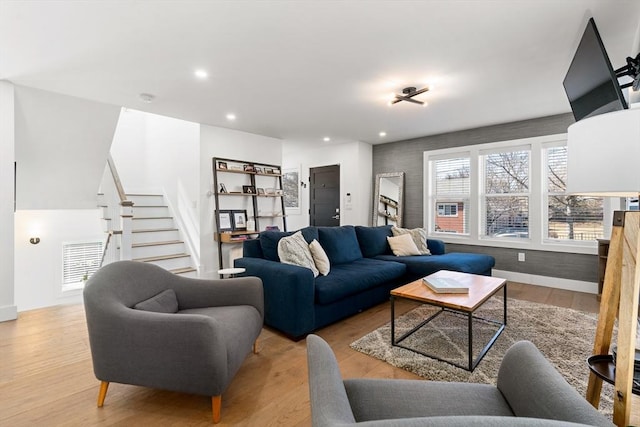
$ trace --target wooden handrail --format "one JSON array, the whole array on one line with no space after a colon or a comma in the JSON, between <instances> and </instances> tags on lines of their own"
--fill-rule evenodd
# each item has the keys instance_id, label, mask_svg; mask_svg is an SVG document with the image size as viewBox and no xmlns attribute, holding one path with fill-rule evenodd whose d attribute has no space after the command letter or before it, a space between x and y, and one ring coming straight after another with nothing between
<instances>
[{"instance_id":1,"label":"wooden handrail","mask_svg":"<svg viewBox=\"0 0 640 427\"><path fill-rule=\"evenodd\" d=\"M127 201L127 198L116 168L115 163L110 153L107 159L108 165L116 187L121 203Z\"/></svg>"}]
</instances>

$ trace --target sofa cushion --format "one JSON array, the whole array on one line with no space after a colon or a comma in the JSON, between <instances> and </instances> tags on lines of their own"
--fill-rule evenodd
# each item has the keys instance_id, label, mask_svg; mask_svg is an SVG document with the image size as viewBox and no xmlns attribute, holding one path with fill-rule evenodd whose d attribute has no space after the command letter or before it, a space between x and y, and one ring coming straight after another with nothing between
<instances>
[{"instance_id":1,"label":"sofa cushion","mask_svg":"<svg viewBox=\"0 0 640 427\"><path fill-rule=\"evenodd\" d=\"M308 244L300 231L299 231L291 235L280 239L278 243L278 255L282 263L296 265L310 269L316 278L320 272L317 269Z\"/></svg>"},{"instance_id":2,"label":"sofa cushion","mask_svg":"<svg viewBox=\"0 0 640 427\"><path fill-rule=\"evenodd\" d=\"M164 313L176 313L178 310L178 304L177 297L173 289L167 289L148 299L140 302L134 305L135 309L153 312Z\"/></svg>"},{"instance_id":3,"label":"sofa cushion","mask_svg":"<svg viewBox=\"0 0 640 427\"><path fill-rule=\"evenodd\" d=\"M362 258L349 263L345 263L336 265L332 265L331 273L327 276L319 276L315 281L315 302L318 304L329 304L349 296L387 283L399 278L405 273L406 269L404 264L367 258Z\"/></svg>"},{"instance_id":4,"label":"sofa cushion","mask_svg":"<svg viewBox=\"0 0 640 427\"><path fill-rule=\"evenodd\" d=\"M309 245L309 249L313 258L315 265L321 275L326 276L330 271L330 262L324 250L318 241L314 239Z\"/></svg>"},{"instance_id":5,"label":"sofa cushion","mask_svg":"<svg viewBox=\"0 0 640 427\"><path fill-rule=\"evenodd\" d=\"M364 257L369 258L375 257L376 255L390 254L391 250L386 238L392 236L391 225L385 226L370 227L362 226L356 226L355 229L359 245L362 253Z\"/></svg>"},{"instance_id":6,"label":"sofa cushion","mask_svg":"<svg viewBox=\"0 0 640 427\"><path fill-rule=\"evenodd\" d=\"M408 234L398 235L400 236L387 237L387 240L395 256L410 256L421 255L421 253L418 249L412 237Z\"/></svg>"},{"instance_id":7,"label":"sofa cushion","mask_svg":"<svg viewBox=\"0 0 640 427\"><path fill-rule=\"evenodd\" d=\"M434 256L425 255L417 256L398 257L391 255L381 255L376 257L377 260L392 261L405 264L407 268L407 274L412 278L423 277L440 270L448 270L476 274L482 274L491 270L495 264L495 259L491 256L483 254L469 253L452 253Z\"/></svg>"},{"instance_id":8,"label":"sofa cushion","mask_svg":"<svg viewBox=\"0 0 640 427\"><path fill-rule=\"evenodd\" d=\"M325 251L332 265L348 263L363 258L358 242L355 231L355 226L350 226L328 227L318 227L318 240Z\"/></svg>"},{"instance_id":9,"label":"sofa cushion","mask_svg":"<svg viewBox=\"0 0 640 427\"><path fill-rule=\"evenodd\" d=\"M260 232L259 238L260 244L264 258L273 261L279 262L280 260L278 253L278 243L281 238L293 235L295 232L267 231ZM305 227L300 230L308 244L314 239L318 239L318 232L316 227Z\"/></svg>"},{"instance_id":10,"label":"sofa cushion","mask_svg":"<svg viewBox=\"0 0 640 427\"><path fill-rule=\"evenodd\" d=\"M408 229L396 227L394 226L392 229L393 236L397 236L405 234L409 234L414 241L421 255L429 255L430 253L427 243L427 230L423 228Z\"/></svg>"}]
</instances>

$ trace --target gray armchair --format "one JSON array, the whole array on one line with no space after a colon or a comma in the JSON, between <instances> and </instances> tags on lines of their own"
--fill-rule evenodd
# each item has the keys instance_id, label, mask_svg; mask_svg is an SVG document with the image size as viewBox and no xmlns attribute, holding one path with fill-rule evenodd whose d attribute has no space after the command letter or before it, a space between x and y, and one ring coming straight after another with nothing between
<instances>
[{"instance_id":1,"label":"gray armchair","mask_svg":"<svg viewBox=\"0 0 640 427\"><path fill-rule=\"evenodd\" d=\"M497 386L482 384L389 379L342 379L336 359L329 345L318 336L308 335L307 342L310 394L313 427L344 426L354 424L366 426L404 427L413 426L574 426L578 425L613 426L611 422L595 409L567 383L531 342L523 341L514 344L504 356L498 375Z\"/></svg>"},{"instance_id":2,"label":"gray armchair","mask_svg":"<svg viewBox=\"0 0 640 427\"><path fill-rule=\"evenodd\" d=\"M264 317L262 281L253 277L217 280L203 280L180 277L154 265L130 261L120 261L105 266L93 275L84 289L85 308L94 372L101 383L97 406L103 406L109 382L137 385L180 392L212 396L213 418L215 424L220 421L221 397L252 348L257 353L256 341L261 331Z\"/></svg>"}]
</instances>

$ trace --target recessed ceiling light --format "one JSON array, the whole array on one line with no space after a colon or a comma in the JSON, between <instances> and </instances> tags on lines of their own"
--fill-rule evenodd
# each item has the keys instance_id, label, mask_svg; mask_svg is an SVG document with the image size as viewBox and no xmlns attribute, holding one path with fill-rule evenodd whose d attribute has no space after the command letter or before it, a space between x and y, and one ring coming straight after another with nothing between
<instances>
[{"instance_id":1,"label":"recessed ceiling light","mask_svg":"<svg viewBox=\"0 0 640 427\"><path fill-rule=\"evenodd\" d=\"M142 102L147 103L151 103L155 98L155 96L151 94L145 93L140 93L139 96L139 98Z\"/></svg>"},{"instance_id":2,"label":"recessed ceiling light","mask_svg":"<svg viewBox=\"0 0 640 427\"><path fill-rule=\"evenodd\" d=\"M226 115L227 120L232 121L236 119L236 115L232 113L230 113Z\"/></svg>"},{"instance_id":3,"label":"recessed ceiling light","mask_svg":"<svg viewBox=\"0 0 640 427\"><path fill-rule=\"evenodd\" d=\"M324 137L323 140L324 142L328 142L331 141L330 137Z\"/></svg>"},{"instance_id":4,"label":"recessed ceiling light","mask_svg":"<svg viewBox=\"0 0 640 427\"><path fill-rule=\"evenodd\" d=\"M199 69L194 72L194 73L197 78L204 79L208 77L208 73L205 70Z\"/></svg>"},{"instance_id":5,"label":"recessed ceiling light","mask_svg":"<svg viewBox=\"0 0 640 427\"><path fill-rule=\"evenodd\" d=\"M386 132L382 131L383 132L379 132L379 136L381 137L385 137L387 135Z\"/></svg>"}]
</instances>

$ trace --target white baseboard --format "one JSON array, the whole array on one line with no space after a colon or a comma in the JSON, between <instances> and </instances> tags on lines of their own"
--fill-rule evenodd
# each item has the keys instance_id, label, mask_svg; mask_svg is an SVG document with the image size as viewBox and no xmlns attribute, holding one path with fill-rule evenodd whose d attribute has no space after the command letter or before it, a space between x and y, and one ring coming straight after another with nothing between
<instances>
[{"instance_id":1,"label":"white baseboard","mask_svg":"<svg viewBox=\"0 0 640 427\"><path fill-rule=\"evenodd\" d=\"M0 307L0 322L8 321L17 319L17 306L13 305L6 305L8 306L4 306Z\"/></svg>"},{"instance_id":2,"label":"white baseboard","mask_svg":"<svg viewBox=\"0 0 640 427\"><path fill-rule=\"evenodd\" d=\"M598 294L598 287L597 283L568 279L559 278L506 271L493 269L492 276L504 278L510 281L547 287L594 294Z\"/></svg>"}]
</instances>

